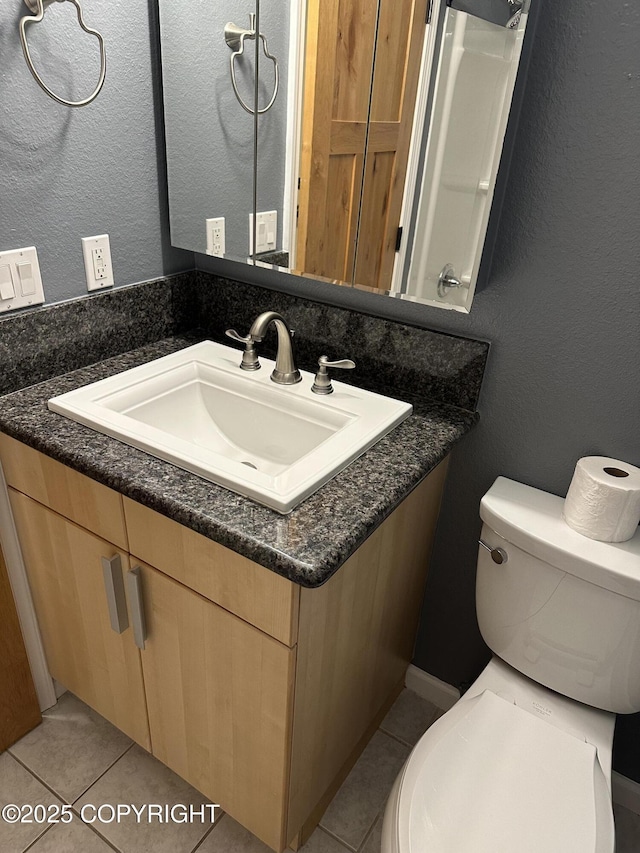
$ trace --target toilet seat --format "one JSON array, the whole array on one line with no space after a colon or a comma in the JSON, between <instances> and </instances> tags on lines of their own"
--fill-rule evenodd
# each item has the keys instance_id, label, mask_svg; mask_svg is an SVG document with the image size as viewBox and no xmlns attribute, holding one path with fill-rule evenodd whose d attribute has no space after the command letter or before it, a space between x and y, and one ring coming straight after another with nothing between
<instances>
[{"instance_id":1,"label":"toilet seat","mask_svg":"<svg viewBox=\"0 0 640 853\"><path fill-rule=\"evenodd\" d=\"M397 849L403 853L597 853L613 849L613 826L608 788L593 745L578 734L555 727L488 689L480 694L458 704L427 731L408 760L397 788L395 830Z\"/></svg>"}]
</instances>

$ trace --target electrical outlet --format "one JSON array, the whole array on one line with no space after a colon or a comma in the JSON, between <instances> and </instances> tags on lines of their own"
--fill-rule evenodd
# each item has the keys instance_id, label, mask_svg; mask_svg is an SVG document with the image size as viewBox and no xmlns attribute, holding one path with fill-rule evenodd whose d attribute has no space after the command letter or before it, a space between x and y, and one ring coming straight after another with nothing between
<instances>
[{"instance_id":1,"label":"electrical outlet","mask_svg":"<svg viewBox=\"0 0 640 853\"><path fill-rule=\"evenodd\" d=\"M109 238L108 234L91 237L82 238L82 242L87 288L90 291L114 285L114 281Z\"/></svg>"},{"instance_id":2,"label":"electrical outlet","mask_svg":"<svg viewBox=\"0 0 640 853\"><path fill-rule=\"evenodd\" d=\"M225 228L225 217L214 218L206 219L206 234L207 246L206 253L211 256L224 257L226 249Z\"/></svg>"},{"instance_id":3,"label":"electrical outlet","mask_svg":"<svg viewBox=\"0 0 640 853\"><path fill-rule=\"evenodd\" d=\"M271 251L275 251L276 247L277 229L277 211L273 211L261 212L257 213L256 226L256 241L257 245L256 254L259 254ZM253 255L253 214L250 214L250 238L249 254Z\"/></svg>"}]
</instances>

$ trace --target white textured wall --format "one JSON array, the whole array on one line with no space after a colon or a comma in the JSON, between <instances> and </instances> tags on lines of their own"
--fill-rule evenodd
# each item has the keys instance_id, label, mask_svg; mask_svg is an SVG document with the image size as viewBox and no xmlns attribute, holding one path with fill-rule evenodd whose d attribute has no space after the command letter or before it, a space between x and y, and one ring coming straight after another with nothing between
<instances>
[{"instance_id":1,"label":"white textured wall","mask_svg":"<svg viewBox=\"0 0 640 853\"><path fill-rule=\"evenodd\" d=\"M158 159L156 126L162 115L154 107L155 29L149 15L155 4L144 0L83 0L86 23L104 33L108 52L108 75L102 95L89 107L73 110L59 106L40 90L27 69L19 42L18 21L28 8L18 0L6 0L0 4L0 251L35 244L38 249L47 303L82 295L86 291L80 239L84 237L109 232L116 284L126 284L193 267L192 255L171 248L169 244L163 155ZM94 89L99 69L97 41L79 30L72 3L52 4L41 23L28 27L32 53L48 84L66 97L81 98Z\"/></svg>"}]
</instances>

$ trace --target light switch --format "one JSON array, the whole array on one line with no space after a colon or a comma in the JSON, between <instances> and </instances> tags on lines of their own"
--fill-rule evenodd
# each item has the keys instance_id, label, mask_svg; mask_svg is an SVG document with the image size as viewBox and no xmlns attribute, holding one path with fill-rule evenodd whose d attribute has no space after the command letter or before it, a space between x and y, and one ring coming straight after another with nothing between
<instances>
[{"instance_id":1,"label":"light switch","mask_svg":"<svg viewBox=\"0 0 640 853\"><path fill-rule=\"evenodd\" d=\"M277 219L277 211L258 212L256 223L256 232L257 254L273 251L276 249ZM250 214L250 254L253 254L253 214Z\"/></svg>"},{"instance_id":2,"label":"light switch","mask_svg":"<svg viewBox=\"0 0 640 853\"><path fill-rule=\"evenodd\" d=\"M33 307L44 302L44 295L36 247L30 246L23 249L0 251L0 313L25 308Z\"/></svg>"},{"instance_id":3,"label":"light switch","mask_svg":"<svg viewBox=\"0 0 640 853\"><path fill-rule=\"evenodd\" d=\"M9 264L0 265L0 298L2 301L12 299L15 297L15 290L11 268Z\"/></svg>"},{"instance_id":4,"label":"light switch","mask_svg":"<svg viewBox=\"0 0 640 853\"><path fill-rule=\"evenodd\" d=\"M33 267L31 263L27 262L17 264L17 269L20 286L20 291L23 296L31 296L35 294L36 290L36 285L33 272Z\"/></svg>"}]
</instances>

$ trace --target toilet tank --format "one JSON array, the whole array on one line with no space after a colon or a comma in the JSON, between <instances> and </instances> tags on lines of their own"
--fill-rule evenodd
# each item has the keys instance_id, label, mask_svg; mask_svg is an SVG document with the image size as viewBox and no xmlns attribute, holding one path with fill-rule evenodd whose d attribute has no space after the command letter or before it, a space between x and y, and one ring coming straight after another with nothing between
<instances>
[{"instance_id":1,"label":"toilet tank","mask_svg":"<svg viewBox=\"0 0 640 853\"><path fill-rule=\"evenodd\" d=\"M626 543L605 543L589 539L571 529L562 518L563 499L500 476L482 500L480 513L483 523L481 538L492 549L502 548L508 558L500 564L486 548L479 547L476 588L478 622L484 640L496 655L533 680L573 699L601 709L621 713L640 712L640 531Z\"/></svg>"}]
</instances>

